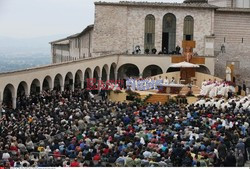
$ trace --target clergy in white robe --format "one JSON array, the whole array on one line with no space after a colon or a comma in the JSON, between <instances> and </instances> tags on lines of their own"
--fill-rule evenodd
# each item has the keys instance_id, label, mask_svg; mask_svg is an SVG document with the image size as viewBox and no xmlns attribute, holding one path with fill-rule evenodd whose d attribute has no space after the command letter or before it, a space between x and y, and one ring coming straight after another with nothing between
<instances>
[{"instance_id":1,"label":"clergy in white robe","mask_svg":"<svg viewBox=\"0 0 250 169\"><path fill-rule=\"evenodd\" d=\"M226 69L226 81L231 81L231 69L232 68L228 67Z\"/></svg>"},{"instance_id":2,"label":"clergy in white robe","mask_svg":"<svg viewBox=\"0 0 250 169\"><path fill-rule=\"evenodd\" d=\"M217 96L218 86L214 85L213 89L212 87L209 93L209 97L211 97L212 98Z\"/></svg>"},{"instance_id":3,"label":"clergy in white robe","mask_svg":"<svg viewBox=\"0 0 250 169\"><path fill-rule=\"evenodd\" d=\"M166 76L163 82L165 84L169 84L169 80L167 76Z\"/></svg>"}]
</instances>

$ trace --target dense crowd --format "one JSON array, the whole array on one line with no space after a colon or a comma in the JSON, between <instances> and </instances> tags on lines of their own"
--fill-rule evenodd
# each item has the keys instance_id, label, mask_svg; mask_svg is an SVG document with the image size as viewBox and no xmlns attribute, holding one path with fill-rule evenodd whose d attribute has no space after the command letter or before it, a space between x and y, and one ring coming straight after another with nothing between
<instances>
[{"instance_id":1,"label":"dense crowd","mask_svg":"<svg viewBox=\"0 0 250 169\"><path fill-rule=\"evenodd\" d=\"M16 110L6 109L2 112L2 116L0 124L0 166L4 166L8 167L13 166L17 167L22 166L40 167L55 166L71 167L84 166L140 166L144 167L155 166L198 166L243 166L249 157L250 147L250 130L249 123L250 121L248 109L237 109L233 101L228 103L231 106L217 107L213 104L206 104L209 100L201 101L191 105L186 105L171 103L165 105L157 104L142 105L135 102L132 103L104 101L97 100L90 98L88 92L83 90L78 90L74 92L70 91L60 92L53 91L27 97L18 98ZM241 102L246 103L249 98L247 97Z\"/></svg>"}]
</instances>

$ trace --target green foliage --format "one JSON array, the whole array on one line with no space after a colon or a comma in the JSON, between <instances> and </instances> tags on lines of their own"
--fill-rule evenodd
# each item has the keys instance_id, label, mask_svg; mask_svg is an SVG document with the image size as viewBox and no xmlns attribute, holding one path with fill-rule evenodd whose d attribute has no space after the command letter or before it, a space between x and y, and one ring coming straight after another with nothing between
<instances>
[{"instance_id":1,"label":"green foliage","mask_svg":"<svg viewBox=\"0 0 250 169\"><path fill-rule=\"evenodd\" d=\"M177 103L176 99L171 98L170 100L169 98L169 104L174 104L175 103L176 104Z\"/></svg>"},{"instance_id":2,"label":"green foliage","mask_svg":"<svg viewBox=\"0 0 250 169\"><path fill-rule=\"evenodd\" d=\"M122 91L120 90L114 90L114 93L117 94L122 93Z\"/></svg>"},{"instance_id":3,"label":"green foliage","mask_svg":"<svg viewBox=\"0 0 250 169\"><path fill-rule=\"evenodd\" d=\"M132 97L136 97L140 96L139 93L129 90L126 91L126 92L128 96Z\"/></svg>"},{"instance_id":4,"label":"green foliage","mask_svg":"<svg viewBox=\"0 0 250 169\"><path fill-rule=\"evenodd\" d=\"M153 94L149 94L143 99L141 100L144 102L146 102L152 95Z\"/></svg>"}]
</instances>

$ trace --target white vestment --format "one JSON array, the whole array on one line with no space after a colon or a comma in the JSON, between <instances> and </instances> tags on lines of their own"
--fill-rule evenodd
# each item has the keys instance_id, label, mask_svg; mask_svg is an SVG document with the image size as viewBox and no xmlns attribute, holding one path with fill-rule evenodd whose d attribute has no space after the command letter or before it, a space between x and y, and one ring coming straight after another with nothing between
<instances>
[{"instance_id":1,"label":"white vestment","mask_svg":"<svg viewBox=\"0 0 250 169\"><path fill-rule=\"evenodd\" d=\"M227 67L226 70L226 81L231 81L231 71L230 67Z\"/></svg>"}]
</instances>

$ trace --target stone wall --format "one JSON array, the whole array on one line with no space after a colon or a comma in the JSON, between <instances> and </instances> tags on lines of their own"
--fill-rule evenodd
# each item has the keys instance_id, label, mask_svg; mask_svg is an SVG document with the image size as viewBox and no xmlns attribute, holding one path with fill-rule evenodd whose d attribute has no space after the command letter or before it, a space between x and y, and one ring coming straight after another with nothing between
<instances>
[{"instance_id":1,"label":"stone wall","mask_svg":"<svg viewBox=\"0 0 250 169\"><path fill-rule=\"evenodd\" d=\"M127 11L128 13L127 7L119 6L116 7L112 6L104 6L96 5L95 12L95 16L93 40L93 53L95 53L95 55L102 55L114 53L122 53L126 52L127 31L127 27L133 26L127 24Z\"/></svg>"},{"instance_id":2,"label":"stone wall","mask_svg":"<svg viewBox=\"0 0 250 169\"><path fill-rule=\"evenodd\" d=\"M250 79L249 75L250 69L249 62L250 64L250 44L249 46L250 40L250 13L230 12L216 12L215 15L215 53L217 57L217 61L215 63L215 71L216 69L215 75L225 79L225 71L227 62L232 61L240 62L239 63L240 70L237 70L237 74L240 75L239 80L245 80L249 83L246 85L250 86ZM223 43L225 47L225 53L221 53L221 47Z\"/></svg>"},{"instance_id":3,"label":"stone wall","mask_svg":"<svg viewBox=\"0 0 250 169\"><path fill-rule=\"evenodd\" d=\"M54 45L54 52L55 56L54 55L55 59L54 57L55 61L54 59L55 62L53 63L57 63L61 62L66 61L69 59L69 46L67 45Z\"/></svg>"},{"instance_id":4,"label":"stone wall","mask_svg":"<svg viewBox=\"0 0 250 169\"><path fill-rule=\"evenodd\" d=\"M70 42L70 55L71 59L76 60L74 59L80 58L80 50L78 46L79 42L79 38L73 38L69 40Z\"/></svg>"},{"instance_id":5,"label":"stone wall","mask_svg":"<svg viewBox=\"0 0 250 169\"><path fill-rule=\"evenodd\" d=\"M232 0L208 0L208 3L212 5L215 5L221 7L231 7L231 4Z\"/></svg>"},{"instance_id":6,"label":"stone wall","mask_svg":"<svg viewBox=\"0 0 250 169\"><path fill-rule=\"evenodd\" d=\"M134 47L138 44L141 48L141 51L144 52L144 37L145 17L149 14L153 14L156 20L155 23L155 46L158 52L161 51L162 45L162 30L163 18L165 14L169 13L173 13L176 17L177 26L176 31L176 45L182 46L183 35L184 19L187 15L191 15L194 19L194 39L196 42L196 47L193 52L197 52L201 56L205 54L205 36L208 36L214 33L213 31L214 17L214 9L198 8L187 8L165 7L154 7L146 6L142 7L138 6L126 6L104 5L98 5L97 3L95 13L95 24L93 40L94 47L93 48L93 52L97 54L105 53L123 53L125 52L132 53Z\"/></svg>"},{"instance_id":7,"label":"stone wall","mask_svg":"<svg viewBox=\"0 0 250 169\"><path fill-rule=\"evenodd\" d=\"M91 56L90 53L91 55L92 47L92 42L93 30L92 30L90 31L89 31L84 34L80 37L80 54L81 58L86 58Z\"/></svg>"}]
</instances>

